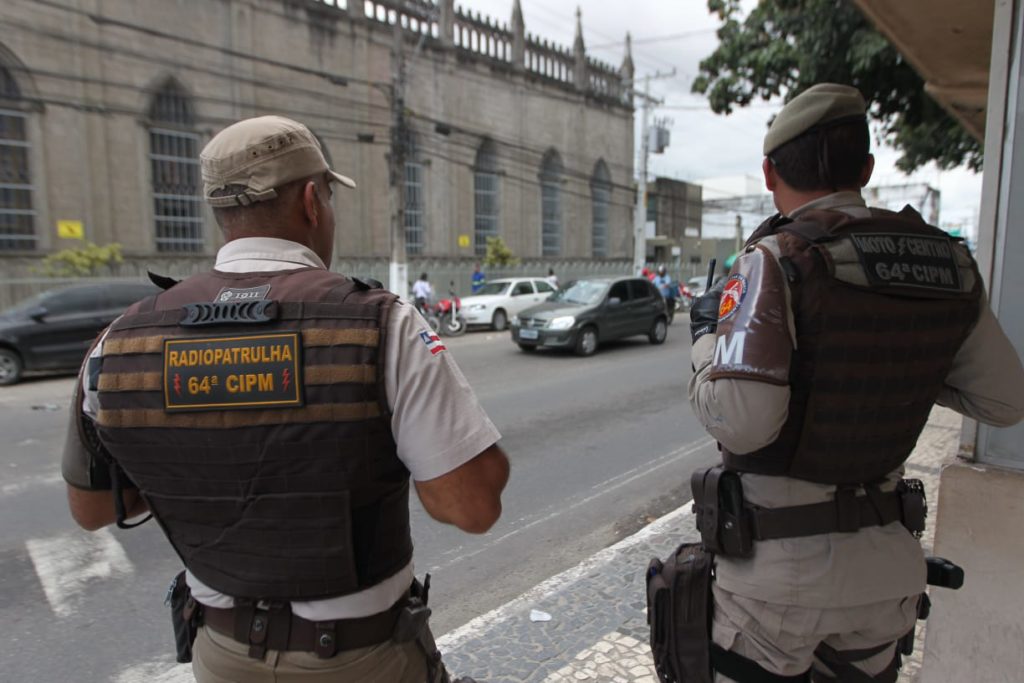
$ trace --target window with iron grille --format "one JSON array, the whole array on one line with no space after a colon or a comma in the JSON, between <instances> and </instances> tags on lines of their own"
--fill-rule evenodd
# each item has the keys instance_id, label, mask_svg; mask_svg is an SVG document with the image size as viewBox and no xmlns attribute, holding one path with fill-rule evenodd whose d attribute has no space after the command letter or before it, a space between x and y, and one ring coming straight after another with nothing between
<instances>
[{"instance_id":1,"label":"window with iron grille","mask_svg":"<svg viewBox=\"0 0 1024 683\"><path fill-rule=\"evenodd\" d=\"M424 237L423 182L424 168L421 163L414 161L407 161L405 165L405 185L404 189L405 201L404 221L405 225L406 250L407 254L414 255L422 254L424 249Z\"/></svg>"},{"instance_id":2,"label":"window with iron grille","mask_svg":"<svg viewBox=\"0 0 1024 683\"><path fill-rule=\"evenodd\" d=\"M611 186L610 175L606 165L602 159L596 166L591 183L592 207L592 254L594 258L606 258L608 254L607 246L608 242L608 230L611 195Z\"/></svg>"},{"instance_id":3,"label":"window with iron grille","mask_svg":"<svg viewBox=\"0 0 1024 683\"><path fill-rule=\"evenodd\" d=\"M549 150L543 161L540 174L541 194L542 226L542 256L560 256L562 252L562 213L561 186L562 164L557 152L553 150Z\"/></svg>"},{"instance_id":4,"label":"window with iron grille","mask_svg":"<svg viewBox=\"0 0 1024 683\"><path fill-rule=\"evenodd\" d=\"M150 162L151 166L156 249L160 252L202 252L204 245L201 180L198 156L199 150L199 136L190 130L195 123L190 102L172 81L156 94L150 109Z\"/></svg>"},{"instance_id":5,"label":"window with iron grille","mask_svg":"<svg viewBox=\"0 0 1024 683\"><path fill-rule=\"evenodd\" d=\"M14 109L21 98L20 90L9 71L0 66L0 251L17 250L32 250L36 248L35 215L32 196L34 188L32 182L30 166L30 147L27 128L28 121L26 114ZM5 104L13 108L4 108Z\"/></svg>"},{"instance_id":6,"label":"window with iron grille","mask_svg":"<svg viewBox=\"0 0 1024 683\"><path fill-rule=\"evenodd\" d=\"M474 243L476 256L486 255L487 237L499 237L499 215L500 211L499 178L497 171L497 162L494 144L491 140L485 140L478 149L474 172Z\"/></svg>"}]
</instances>

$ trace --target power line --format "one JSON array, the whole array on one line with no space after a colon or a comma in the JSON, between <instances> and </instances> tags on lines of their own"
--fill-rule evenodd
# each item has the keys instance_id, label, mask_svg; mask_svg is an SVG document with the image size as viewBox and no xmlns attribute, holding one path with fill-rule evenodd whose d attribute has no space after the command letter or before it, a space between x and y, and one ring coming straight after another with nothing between
<instances>
[{"instance_id":1,"label":"power line","mask_svg":"<svg viewBox=\"0 0 1024 683\"><path fill-rule=\"evenodd\" d=\"M707 28L705 29L698 29L677 33L659 36L631 38L632 45L643 44L648 44L673 40L705 34L718 32L716 28ZM625 45L626 40L619 40L590 46L593 49L600 49Z\"/></svg>"}]
</instances>

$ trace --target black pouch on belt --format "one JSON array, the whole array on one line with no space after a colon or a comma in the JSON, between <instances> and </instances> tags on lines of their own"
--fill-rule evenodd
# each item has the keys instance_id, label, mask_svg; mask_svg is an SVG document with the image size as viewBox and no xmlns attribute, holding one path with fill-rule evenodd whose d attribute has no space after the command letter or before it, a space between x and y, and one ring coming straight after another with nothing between
<instances>
[{"instance_id":1,"label":"black pouch on belt","mask_svg":"<svg viewBox=\"0 0 1024 683\"><path fill-rule=\"evenodd\" d=\"M192 661L192 646L198 630L198 604L191 596L190 591L185 581L185 572L181 571L172 581L168 589L165 600L165 604L170 606L175 640L176 658L177 663L188 663Z\"/></svg>"},{"instance_id":2,"label":"black pouch on belt","mask_svg":"<svg viewBox=\"0 0 1024 683\"><path fill-rule=\"evenodd\" d=\"M661 683L711 683L712 678L709 649L712 606L711 590L713 555L705 550L700 543L682 545L670 556L663 561L656 558L651 560L646 575L647 597L647 619L650 630L650 643L656 671Z\"/></svg>"},{"instance_id":3,"label":"black pouch on belt","mask_svg":"<svg viewBox=\"0 0 1024 683\"><path fill-rule=\"evenodd\" d=\"M694 499L693 509L696 515L696 523L705 547L708 551L728 557L749 557L753 551L753 543L750 519L744 505L742 486L738 473L718 466L695 471L691 478L691 488Z\"/></svg>"}]
</instances>

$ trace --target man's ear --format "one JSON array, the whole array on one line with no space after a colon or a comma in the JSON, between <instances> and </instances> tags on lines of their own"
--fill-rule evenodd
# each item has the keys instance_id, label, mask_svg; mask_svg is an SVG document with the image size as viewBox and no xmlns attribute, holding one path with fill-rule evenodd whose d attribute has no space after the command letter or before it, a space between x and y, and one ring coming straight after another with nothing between
<instances>
[{"instance_id":1,"label":"man's ear","mask_svg":"<svg viewBox=\"0 0 1024 683\"><path fill-rule=\"evenodd\" d=\"M778 177L774 167L769 158L765 157L762 163L762 169L764 177L766 189L770 192L774 192L778 185Z\"/></svg>"},{"instance_id":2,"label":"man's ear","mask_svg":"<svg viewBox=\"0 0 1024 683\"><path fill-rule=\"evenodd\" d=\"M303 186L302 197L302 203L305 215L310 224L315 227L319 224L320 203L315 182L311 181L307 181Z\"/></svg>"},{"instance_id":3,"label":"man's ear","mask_svg":"<svg viewBox=\"0 0 1024 683\"><path fill-rule=\"evenodd\" d=\"M873 154L869 154L865 164L861 171L860 182L860 187L865 187L869 182L873 172L875 161Z\"/></svg>"}]
</instances>

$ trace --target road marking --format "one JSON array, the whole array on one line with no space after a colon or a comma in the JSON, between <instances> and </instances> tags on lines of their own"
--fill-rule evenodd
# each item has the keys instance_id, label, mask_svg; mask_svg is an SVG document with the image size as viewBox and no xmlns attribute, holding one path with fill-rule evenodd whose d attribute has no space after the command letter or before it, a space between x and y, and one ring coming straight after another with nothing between
<instances>
[{"instance_id":1,"label":"road marking","mask_svg":"<svg viewBox=\"0 0 1024 683\"><path fill-rule=\"evenodd\" d=\"M192 669L190 664L178 664L171 658L166 656L133 666L119 672L112 683L194 683Z\"/></svg>"},{"instance_id":2,"label":"road marking","mask_svg":"<svg viewBox=\"0 0 1024 683\"><path fill-rule=\"evenodd\" d=\"M72 532L44 539L30 539L26 541L26 546L47 599L55 615L63 618L75 614L80 597L89 587L90 580L127 577L131 575L134 569L123 548L108 529L102 529L93 533Z\"/></svg>"},{"instance_id":3,"label":"road marking","mask_svg":"<svg viewBox=\"0 0 1024 683\"><path fill-rule=\"evenodd\" d=\"M513 529L500 536L488 540L485 544L476 546L473 550L431 567L429 572L440 572L477 555L491 550L504 541L529 529L549 521L633 482L657 470L673 464L696 451L713 443L712 439L705 437L692 442L652 460L644 463L591 487L593 493L565 507L559 507L546 514L527 521L529 517L524 517L512 522ZM460 545L442 554L441 558L460 552L466 546Z\"/></svg>"}]
</instances>

